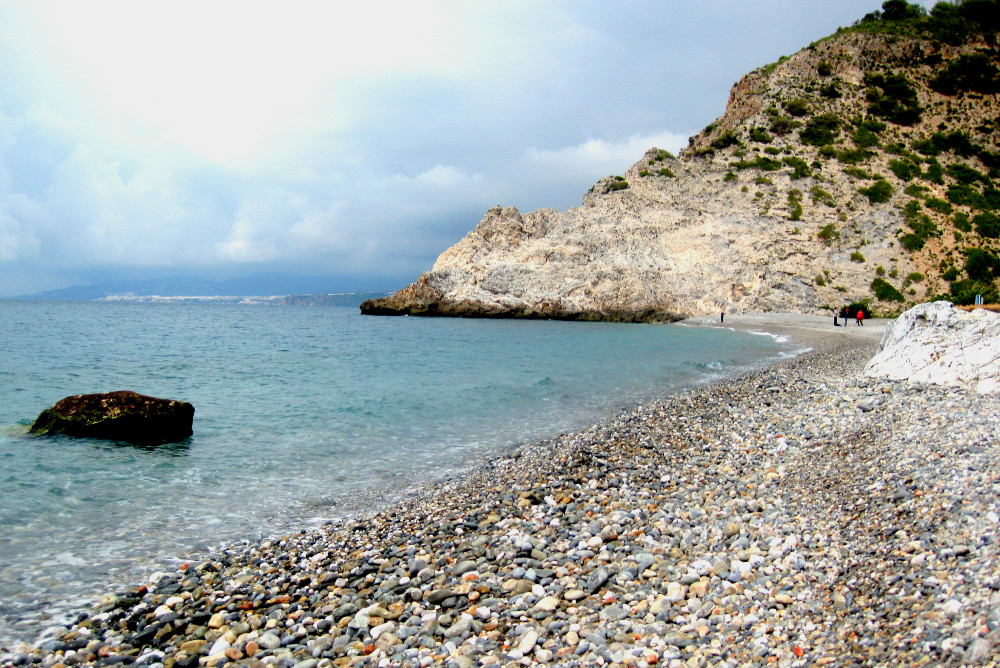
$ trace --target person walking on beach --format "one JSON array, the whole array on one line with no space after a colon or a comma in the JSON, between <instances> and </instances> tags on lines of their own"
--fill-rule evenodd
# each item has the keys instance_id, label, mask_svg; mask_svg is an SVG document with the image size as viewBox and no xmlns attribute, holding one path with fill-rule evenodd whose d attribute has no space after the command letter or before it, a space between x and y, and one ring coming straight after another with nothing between
<instances>
[{"instance_id":1,"label":"person walking on beach","mask_svg":"<svg viewBox=\"0 0 1000 668\"><path fill-rule=\"evenodd\" d=\"M860 308L858 308L856 314L856 326L863 326L864 314L863 310Z\"/></svg>"},{"instance_id":2,"label":"person walking on beach","mask_svg":"<svg viewBox=\"0 0 1000 668\"><path fill-rule=\"evenodd\" d=\"M720 314L720 324L724 323L724 318L725 314L723 310Z\"/></svg>"},{"instance_id":3,"label":"person walking on beach","mask_svg":"<svg viewBox=\"0 0 1000 668\"><path fill-rule=\"evenodd\" d=\"M833 315L833 323L835 327L839 327L840 325L838 321L838 313L836 309L837 308L832 308L831 311Z\"/></svg>"}]
</instances>

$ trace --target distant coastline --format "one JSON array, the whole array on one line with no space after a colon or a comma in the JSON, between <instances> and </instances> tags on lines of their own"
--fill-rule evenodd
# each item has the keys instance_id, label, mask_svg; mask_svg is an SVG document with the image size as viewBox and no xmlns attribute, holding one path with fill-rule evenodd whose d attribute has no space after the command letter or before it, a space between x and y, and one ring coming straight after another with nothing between
<instances>
[{"instance_id":1,"label":"distant coastline","mask_svg":"<svg viewBox=\"0 0 1000 668\"><path fill-rule=\"evenodd\" d=\"M93 302L169 303L223 303L228 304L291 305L357 307L365 301L386 296L387 292L351 292L320 294L248 295L236 294L196 294L184 295L138 294L127 292L84 299L31 297L10 298L19 301L70 301Z\"/></svg>"}]
</instances>

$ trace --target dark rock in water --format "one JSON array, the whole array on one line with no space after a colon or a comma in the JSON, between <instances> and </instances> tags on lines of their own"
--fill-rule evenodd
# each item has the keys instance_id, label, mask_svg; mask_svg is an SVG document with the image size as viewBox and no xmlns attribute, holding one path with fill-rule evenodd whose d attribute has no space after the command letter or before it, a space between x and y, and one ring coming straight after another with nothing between
<instances>
[{"instance_id":1,"label":"dark rock in water","mask_svg":"<svg viewBox=\"0 0 1000 668\"><path fill-rule=\"evenodd\" d=\"M119 391L108 393L70 396L59 401L52 407L42 412L29 430L37 434L63 434L71 436L116 440L145 444L156 444L172 442L184 439L192 434L192 423L195 410L192 403L146 396L130 391Z\"/></svg>"}]
</instances>

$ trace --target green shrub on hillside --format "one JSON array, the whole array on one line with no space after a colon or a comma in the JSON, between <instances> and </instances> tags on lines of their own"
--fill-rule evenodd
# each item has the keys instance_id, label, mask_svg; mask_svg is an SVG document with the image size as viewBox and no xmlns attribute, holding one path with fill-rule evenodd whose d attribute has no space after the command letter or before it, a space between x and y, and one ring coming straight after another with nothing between
<instances>
[{"instance_id":1,"label":"green shrub on hillside","mask_svg":"<svg viewBox=\"0 0 1000 668\"><path fill-rule=\"evenodd\" d=\"M823 227L818 233L818 237L828 245L830 245L835 240L840 238L840 232L836 229L835 225L831 223Z\"/></svg>"},{"instance_id":2,"label":"green shrub on hillside","mask_svg":"<svg viewBox=\"0 0 1000 668\"><path fill-rule=\"evenodd\" d=\"M909 181L921 173L919 166L908 161L894 159L889 162L889 169L900 179L904 181Z\"/></svg>"},{"instance_id":3,"label":"green shrub on hillside","mask_svg":"<svg viewBox=\"0 0 1000 668\"><path fill-rule=\"evenodd\" d=\"M800 98L787 101L784 105L785 110L792 116L797 117L801 117L807 115L810 110L807 100Z\"/></svg>"},{"instance_id":4,"label":"green shrub on hillside","mask_svg":"<svg viewBox=\"0 0 1000 668\"><path fill-rule=\"evenodd\" d=\"M872 152L861 149L845 149L836 152L836 157L839 162L847 164L857 164L865 161L874 155Z\"/></svg>"},{"instance_id":5,"label":"green shrub on hillside","mask_svg":"<svg viewBox=\"0 0 1000 668\"><path fill-rule=\"evenodd\" d=\"M920 250L927 239L933 236L940 236L941 232L929 217L924 213L919 201L913 199L903 207L903 213L907 226L912 230L912 234L907 234L901 241L907 250Z\"/></svg>"},{"instance_id":6,"label":"green shrub on hillside","mask_svg":"<svg viewBox=\"0 0 1000 668\"><path fill-rule=\"evenodd\" d=\"M606 185L604 191L606 193L622 190L629 188L629 183L623 176L614 176L611 182Z\"/></svg>"},{"instance_id":7,"label":"green shrub on hillside","mask_svg":"<svg viewBox=\"0 0 1000 668\"><path fill-rule=\"evenodd\" d=\"M882 278L876 277L870 285L872 291L880 301L894 301L903 302L905 297L894 287Z\"/></svg>"},{"instance_id":8,"label":"green shrub on hillside","mask_svg":"<svg viewBox=\"0 0 1000 668\"><path fill-rule=\"evenodd\" d=\"M966 165L957 163L948 165L946 172L959 183L965 185L969 185L980 182L988 184L992 181L984 174Z\"/></svg>"},{"instance_id":9,"label":"green shrub on hillside","mask_svg":"<svg viewBox=\"0 0 1000 668\"><path fill-rule=\"evenodd\" d=\"M924 202L924 206L939 213L946 214L950 214L953 210L953 206L947 201L937 198L929 198Z\"/></svg>"},{"instance_id":10,"label":"green shrub on hillside","mask_svg":"<svg viewBox=\"0 0 1000 668\"><path fill-rule=\"evenodd\" d=\"M986 200L980 192L972 186L966 185L954 185L949 186L945 194L948 201L959 206L967 206L979 210L985 210L989 208Z\"/></svg>"},{"instance_id":11,"label":"green shrub on hillside","mask_svg":"<svg viewBox=\"0 0 1000 668\"><path fill-rule=\"evenodd\" d=\"M1000 258L984 249L976 248L971 248L966 251L966 257L964 268L969 278L975 280L991 280L996 277L1000 277Z\"/></svg>"},{"instance_id":12,"label":"green shrub on hillside","mask_svg":"<svg viewBox=\"0 0 1000 668\"><path fill-rule=\"evenodd\" d=\"M858 263L864 263L865 259L863 255L858 251L853 251L850 257L850 261Z\"/></svg>"},{"instance_id":13,"label":"green shrub on hillside","mask_svg":"<svg viewBox=\"0 0 1000 668\"><path fill-rule=\"evenodd\" d=\"M733 130L727 130L717 137L710 143L710 147L717 150L720 150L739 143L738 138Z\"/></svg>"},{"instance_id":14,"label":"green shrub on hillside","mask_svg":"<svg viewBox=\"0 0 1000 668\"><path fill-rule=\"evenodd\" d=\"M924 246L926 242L925 238L913 233L907 233L898 238L904 249L911 252L916 252L921 250Z\"/></svg>"},{"instance_id":15,"label":"green shrub on hillside","mask_svg":"<svg viewBox=\"0 0 1000 668\"><path fill-rule=\"evenodd\" d=\"M858 179L873 180L877 178L877 176L857 167L848 167L844 168L843 172L848 175Z\"/></svg>"},{"instance_id":16,"label":"green shrub on hillside","mask_svg":"<svg viewBox=\"0 0 1000 668\"><path fill-rule=\"evenodd\" d=\"M788 219L792 221L800 221L803 210L801 204L802 194L800 190L796 189L793 189L788 192L787 197L789 208L789 215Z\"/></svg>"},{"instance_id":17,"label":"green shrub on hillside","mask_svg":"<svg viewBox=\"0 0 1000 668\"><path fill-rule=\"evenodd\" d=\"M972 226L970 218L965 212L956 212L952 221L955 228L964 232L968 232L972 231Z\"/></svg>"},{"instance_id":18,"label":"green shrub on hillside","mask_svg":"<svg viewBox=\"0 0 1000 668\"><path fill-rule=\"evenodd\" d=\"M913 141L912 147L923 155L931 157L936 156L943 152L951 152L961 157L970 157L981 154L984 149L976 144L964 133L956 130L949 133L937 132L932 134L930 138Z\"/></svg>"},{"instance_id":19,"label":"green shrub on hillside","mask_svg":"<svg viewBox=\"0 0 1000 668\"><path fill-rule=\"evenodd\" d=\"M859 192L867 197L872 204L888 202L891 198L894 191L891 185L885 179L879 179L872 185L866 188L860 188Z\"/></svg>"},{"instance_id":20,"label":"green shrub on hillside","mask_svg":"<svg viewBox=\"0 0 1000 668\"><path fill-rule=\"evenodd\" d=\"M963 3L938 2L933 6L925 29L938 40L956 46L966 41L973 32L997 32L996 18L1000 13L1000 3L995 0L967 0Z\"/></svg>"},{"instance_id":21,"label":"green shrub on hillside","mask_svg":"<svg viewBox=\"0 0 1000 668\"><path fill-rule=\"evenodd\" d=\"M739 170L751 168L757 168L766 171L776 171L782 167L781 161L763 156L758 156L752 161L743 160L731 163L731 166Z\"/></svg>"},{"instance_id":22,"label":"green shrub on hillside","mask_svg":"<svg viewBox=\"0 0 1000 668\"><path fill-rule=\"evenodd\" d=\"M761 68L761 71L766 75L772 73L777 67L779 65L789 60L790 56L781 56L776 62L768 64Z\"/></svg>"},{"instance_id":23,"label":"green shrub on hillside","mask_svg":"<svg viewBox=\"0 0 1000 668\"><path fill-rule=\"evenodd\" d=\"M1000 7L998 0L965 0L961 2L937 2L928 15L924 7L901 0L889 0L882 5L882 11L871 12L855 24L853 29L871 33L912 35L910 36L926 37L955 46L966 42L972 36L977 34L990 35L997 32ZM940 59L940 53L935 53L924 60L932 64Z\"/></svg>"},{"instance_id":24,"label":"green shrub on hillside","mask_svg":"<svg viewBox=\"0 0 1000 668\"><path fill-rule=\"evenodd\" d=\"M755 126L751 128L749 135L750 140L759 143L768 144L772 142L773 138L764 128Z\"/></svg>"},{"instance_id":25,"label":"green shrub on hillside","mask_svg":"<svg viewBox=\"0 0 1000 668\"><path fill-rule=\"evenodd\" d=\"M988 187L983 189L982 196L985 205L984 209L989 210L996 210L1000 209L1000 189L993 187Z\"/></svg>"},{"instance_id":26,"label":"green shrub on hillside","mask_svg":"<svg viewBox=\"0 0 1000 668\"><path fill-rule=\"evenodd\" d=\"M796 180L811 176L811 171L807 162L799 157L790 156L783 159L784 164L792 168L791 179Z\"/></svg>"},{"instance_id":27,"label":"green shrub on hillside","mask_svg":"<svg viewBox=\"0 0 1000 668\"><path fill-rule=\"evenodd\" d=\"M880 146L880 142L876 133L867 127L858 127L852 134L852 140L857 148L864 149Z\"/></svg>"},{"instance_id":28,"label":"green shrub on hillside","mask_svg":"<svg viewBox=\"0 0 1000 668\"><path fill-rule=\"evenodd\" d=\"M669 177L676 177L673 171L667 168L661 168L658 172L659 176Z\"/></svg>"},{"instance_id":29,"label":"green shrub on hillside","mask_svg":"<svg viewBox=\"0 0 1000 668\"><path fill-rule=\"evenodd\" d=\"M990 212L980 213L973 217L971 222L975 227L977 233L982 237L994 239L1000 238L1000 217Z\"/></svg>"},{"instance_id":30,"label":"green shrub on hillside","mask_svg":"<svg viewBox=\"0 0 1000 668\"><path fill-rule=\"evenodd\" d=\"M995 55L991 56L981 53L962 55L948 64L930 83L932 89L944 95L951 96L968 91L984 94L994 94L1000 91L1000 72L995 63Z\"/></svg>"},{"instance_id":31,"label":"green shrub on hillside","mask_svg":"<svg viewBox=\"0 0 1000 668\"><path fill-rule=\"evenodd\" d=\"M910 126L920 121L922 110L918 103L916 91L910 81L900 74L870 74L865 76L864 82L868 87L866 94L866 99L869 104L868 109L869 113L899 125Z\"/></svg>"},{"instance_id":32,"label":"green shrub on hillside","mask_svg":"<svg viewBox=\"0 0 1000 668\"><path fill-rule=\"evenodd\" d=\"M799 134L800 140L806 144L818 147L833 143L839 135L841 124L839 117L835 114L831 113L825 113L812 118L807 122L805 127Z\"/></svg>"},{"instance_id":33,"label":"green shrub on hillside","mask_svg":"<svg viewBox=\"0 0 1000 668\"><path fill-rule=\"evenodd\" d=\"M843 96L836 82L831 82L831 83L824 85L820 88L820 94L827 99L837 99Z\"/></svg>"},{"instance_id":34,"label":"green shrub on hillside","mask_svg":"<svg viewBox=\"0 0 1000 668\"><path fill-rule=\"evenodd\" d=\"M940 236L940 230L925 214L906 219L906 224L916 234L925 239L935 236Z\"/></svg>"},{"instance_id":35,"label":"green shrub on hillside","mask_svg":"<svg viewBox=\"0 0 1000 668\"><path fill-rule=\"evenodd\" d=\"M817 75L824 77L829 76L832 72L832 66L829 62L825 61L821 61L817 66Z\"/></svg>"},{"instance_id":36,"label":"green shrub on hillside","mask_svg":"<svg viewBox=\"0 0 1000 668\"><path fill-rule=\"evenodd\" d=\"M776 112L771 115L771 122L769 128L770 132L775 135L782 136L786 135L801 125L800 121L795 120L790 117L782 115Z\"/></svg>"},{"instance_id":37,"label":"green shrub on hillside","mask_svg":"<svg viewBox=\"0 0 1000 668\"><path fill-rule=\"evenodd\" d=\"M926 171L923 175L924 180L936 184L943 185L944 181L943 174L944 176L944 170L940 163L935 158L928 163L928 167Z\"/></svg>"},{"instance_id":38,"label":"green shrub on hillside","mask_svg":"<svg viewBox=\"0 0 1000 668\"><path fill-rule=\"evenodd\" d=\"M885 131L888 126L883 122L872 116L865 116L863 117L857 117L852 120L854 126L859 129L864 129L878 135Z\"/></svg>"},{"instance_id":39,"label":"green shrub on hillside","mask_svg":"<svg viewBox=\"0 0 1000 668\"><path fill-rule=\"evenodd\" d=\"M828 206L834 207L835 203L831 194L818 186L814 186L809 190L814 204L822 202Z\"/></svg>"}]
</instances>

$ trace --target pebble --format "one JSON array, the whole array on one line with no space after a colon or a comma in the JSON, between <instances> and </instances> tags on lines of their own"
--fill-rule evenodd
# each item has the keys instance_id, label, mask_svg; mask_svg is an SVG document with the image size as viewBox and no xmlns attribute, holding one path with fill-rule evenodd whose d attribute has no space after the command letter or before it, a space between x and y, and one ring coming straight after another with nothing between
<instances>
[{"instance_id":1,"label":"pebble","mask_svg":"<svg viewBox=\"0 0 1000 668\"><path fill-rule=\"evenodd\" d=\"M153 668L315 668L411 666L668 666L676 668L774 666L998 665L1000 659L1000 546L995 538L1000 508L1000 397L971 395L962 390L862 378L859 372L875 350L868 341L821 345L805 356L634 408L591 428L527 446L487 462L467 475L424 487L403 504L306 532L233 546L207 561L153 576L141 589L109 595L71 627L50 629L37 645L0 655L2 666L50 668L137 665Z\"/></svg>"}]
</instances>

